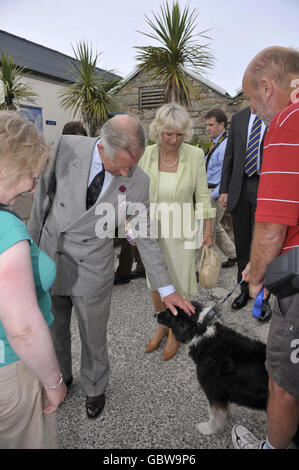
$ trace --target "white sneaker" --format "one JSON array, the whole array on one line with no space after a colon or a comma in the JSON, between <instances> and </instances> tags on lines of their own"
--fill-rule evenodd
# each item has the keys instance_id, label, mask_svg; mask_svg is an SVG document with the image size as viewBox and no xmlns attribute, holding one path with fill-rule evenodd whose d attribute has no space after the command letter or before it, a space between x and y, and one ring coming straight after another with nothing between
<instances>
[{"instance_id":1,"label":"white sneaker","mask_svg":"<svg viewBox=\"0 0 299 470\"><path fill-rule=\"evenodd\" d=\"M259 449L261 443L247 428L242 425L235 425L232 430L232 441L235 449Z\"/></svg>"}]
</instances>

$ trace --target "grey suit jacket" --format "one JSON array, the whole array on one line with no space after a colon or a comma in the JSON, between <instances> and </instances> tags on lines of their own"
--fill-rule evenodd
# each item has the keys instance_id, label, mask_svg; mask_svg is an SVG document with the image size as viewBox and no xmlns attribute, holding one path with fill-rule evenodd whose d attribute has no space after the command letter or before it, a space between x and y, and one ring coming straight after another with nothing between
<instances>
[{"instance_id":1,"label":"grey suit jacket","mask_svg":"<svg viewBox=\"0 0 299 470\"><path fill-rule=\"evenodd\" d=\"M134 222L147 223L147 236L150 230L149 203L149 178L138 166L131 169L128 177L115 177L96 205L86 211L86 195L93 150L98 138L63 135L55 146L53 156L46 174L41 177L34 197L33 206L28 228L33 240L56 262L57 276L53 288L53 294L64 295L90 296L97 294L98 287L112 289L114 274L114 256L113 243L115 227L123 223L125 219L135 217ZM144 238L137 238L136 243L149 278L152 288L157 288L171 284L167 269L158 241L148 236ZM145 213L135 213L136 203L142 203L146 208ZM126 215L126 208L131 215ZM105 212L108 207L110 212Z\"/></svg>"}]
</instances>

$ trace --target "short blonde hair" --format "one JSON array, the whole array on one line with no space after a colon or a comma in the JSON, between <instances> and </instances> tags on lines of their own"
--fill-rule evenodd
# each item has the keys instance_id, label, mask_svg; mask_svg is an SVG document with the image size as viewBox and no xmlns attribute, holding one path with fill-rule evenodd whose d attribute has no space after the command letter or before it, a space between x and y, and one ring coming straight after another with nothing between
<instances>
[{"instance_id":1,"label":"short blonde hair","mask_svg":"<svg viewBox=\"0 0 299 470\"><path fill-rule=\"evenodd\" d=\"M180 133L184 134L183 141L190 141L192 138L194 133L192 121L187 111L181 106L173 102L164 105L157 110L156 114L154 119L150 125L149 130L149 137L157 143L161 143L161 133L167 130L173 129Z\"/></svg>"},{"instance_id":2,"label":"short blonde hair","mask_svg":"<svg viewBox=\"0 0 299 470\"><path fill-rule=\"evenodd\" d=\"M4 168L7 170L5 178L11 182L15 182L18 178L31 172L38 171L42 166L51 156L51 149L50 145L46 143L43 136L32 122L20 116L17 112L11 111L0 111L0 170Z\"/></svg>"}]
</instances>

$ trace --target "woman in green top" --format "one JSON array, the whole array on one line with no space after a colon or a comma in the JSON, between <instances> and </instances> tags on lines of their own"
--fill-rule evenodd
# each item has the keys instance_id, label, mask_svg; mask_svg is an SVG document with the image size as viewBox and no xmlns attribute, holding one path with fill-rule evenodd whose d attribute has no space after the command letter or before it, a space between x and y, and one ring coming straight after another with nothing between
<instances>
[{"instance_id":1,"label":"woman in green top","mask_svg":"<svg viewBox=\"0 0 299 470\"><path fill-rule=\"evenodd\" d=\"M55 279L56 267L52 260L35 245L22 221L5 206L13 206L18 196L25 192L34 193L38 177L44 169L50 156L50 149L43 137L31 122L22 118L16 112L2 111L0 115L0 449L33 448L57 448L56 410L66 394L66 387L63 381L49 331L48 326L53 320L51 309L51 299L48 291Z\"/></svg>"}]
</instances>

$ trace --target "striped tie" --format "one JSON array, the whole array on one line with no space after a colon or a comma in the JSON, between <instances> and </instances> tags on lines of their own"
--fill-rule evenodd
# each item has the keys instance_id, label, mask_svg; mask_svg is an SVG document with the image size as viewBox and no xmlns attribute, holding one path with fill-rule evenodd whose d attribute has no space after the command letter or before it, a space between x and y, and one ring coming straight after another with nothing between
<instances>
[{"instance_id":1,"label":"striped tie","mask_svg":"<svg viewBox=\"0 0 299 470\"><path fill-rule=\"evenodd\" d=\"M245 160L244 170L246 174L250 177L257 172L257 160L259 148L262 120L257 116L256 116L253 123L248 144Z\"/></svg>"}]
</instances>

